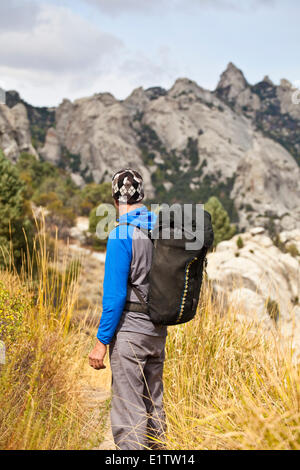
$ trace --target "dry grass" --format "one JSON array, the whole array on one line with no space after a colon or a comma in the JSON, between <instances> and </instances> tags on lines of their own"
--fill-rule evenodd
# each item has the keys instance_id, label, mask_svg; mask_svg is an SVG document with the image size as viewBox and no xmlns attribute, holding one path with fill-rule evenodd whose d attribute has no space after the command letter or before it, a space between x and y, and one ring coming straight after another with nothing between
<instances>
[{"instance_id":1,"label":"dry grass","mask_svg":"<svg viewBox=\"0 0 300 470\"><path fill-rule=\"evenodd\" d=\"M168 426L166 446L171 449L300 449L300 370L298 365L293 363L291 350L272 334L266 335L257 324L238 321L233 305L225 309L212 299L209 287L203 289L202 309L193 321L183 325L169 328L164 378L165 388L165 402ZM98 408L98 398L110 384L110 371L93 371L87 364L87 355L94 340L94 328L90 337L84 321L73 323L72 318L77 296L79 282L76 271L66 269L60 258L59 269L55 269L58 258L54 249L54 259L50 260L44 233L40 230L40 239L35 254L35 261L31 260L21 276L4 271L0 275L0 287L12 298L20 294L25 307L17 334L7 345L7 361L0 371L0 449L80 449L94 447L101 441L108 409L107 400ZM93 411L85 405L88 400Z\"/></svg>"},{"instance_id":2,"label":"dry grass","mask_svg":"<svg viewBox=\"0 0 300 470\"><path fill-rule=\"evenodd\" d=\"M90 411L85 405L85 391L82 387L84 379L82 374L91 345L91 338L86 333L83 321L74 326L71 322L78 291L78 271L65 269L55 269L57 261L57 251L55 247L51 262L43 226L40 229L34 254L21 275L5 271L1 272L2 289L12 295L22 292L22 302L26 307L22 314L22 321L13 340L5 339L7 349L5 365L0 366L0 449L79 449L95 446L103 437L101 431L104 427L107 406L104 401L95 420L95 412L91 418Z\"/></svg>"},{"instance_id":3,"label":"dry grass","mask_svg":"<svg viewBox=\"0 0 300 470\"><path fill-rule=\"evenodd\" d=\"M291 350L272 334L266 335L257 324L237 321L233 306L229 307L225 313L217 303L212 302L209 287L204 292L204 301L202 309L193 321L181 326L170 328L167 344L167 358L165 368L165 400L168 426L167 445L168 449L300 449L300 367L293 363Z\"/></svg>"}]
</instances>

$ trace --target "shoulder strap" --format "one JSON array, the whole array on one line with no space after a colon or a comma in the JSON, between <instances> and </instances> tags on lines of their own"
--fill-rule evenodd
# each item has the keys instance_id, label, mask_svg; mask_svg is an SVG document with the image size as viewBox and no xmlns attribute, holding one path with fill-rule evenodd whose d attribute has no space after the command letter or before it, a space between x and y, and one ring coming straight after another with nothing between
<instances>
[{"instance_id":1,"label":"shoulder strap","mask_svg":"<svg viewBox=\"0 0 300 470\"><path fill-rule=\"evenodd\" d=\"M142 232L150 239L152 243L154 242L151 236L152 232L152 229L150 229L142 228L141 226L133 224L128 222L129 223L121 223L117 225L120 226L124 225L131 226L132 226L139 229Z\"/></svg>"},{"instance_id":2,"label":"shoulder strap","mask_svg":"<svg viewBox=\"0 0 300 470\"><path fill-rule=\"evenodd\" d=\"M128 281L130 282L128 282L130 286L133 290L140 302L142 304L146 306L147 306L147 302L146 302L138 289L132 284L130 280Z\"/></svg>"}]
</instances>

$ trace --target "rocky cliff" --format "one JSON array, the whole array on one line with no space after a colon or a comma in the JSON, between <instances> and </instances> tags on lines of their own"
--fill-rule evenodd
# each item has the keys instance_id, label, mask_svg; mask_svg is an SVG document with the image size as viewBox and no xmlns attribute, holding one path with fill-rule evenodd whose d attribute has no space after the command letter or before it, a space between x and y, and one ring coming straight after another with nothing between
<instances>
[{"instance_id":1,"label":"rocky cliff","mask_svg":"<svg viewBox=\"0 0 300 470\"><path fill-rule=\"evenodd\" d=\"M7 91L6 94L6 105L10 108L12 108L18 104L21 104L25 107L29 123L29 126L32 142L35 148L40 148L44 144L45 140L46 133L49 128L54 125L55 121L55 108L39 107L35 107L31 105L25 101L21 98L18 92L14 91Z\"/></svg>"},{"instance_id":2,"label":"rocky cliff","mask_svg":"<svg viewBox=\"0 0 300 470\"><path fill-rule=\"evenodd\" d=\"M21 152L29 152L37 157L37 153L32 144L30 129L26 108L21 102L10 108L4 104L0 104L0 147L8 158L13 161L17 160Z\"/></svg>"},{"instance_id":3,"label":"rocky cliff","mask_svg":"<svg viewBox=\"0 0 300 470\"><path fill-rule=\"evenodd\" d=\"M250 85L246 80L242 72L234 64L230 63L222 75L216 89L216 95L233 108L237 113L241 113L250 118L255 126L255 128L278 142L286 148L294 157L300 166L300 92L294 88L288 80L282 79L278 87L273 83L268 76L265 76L262 81L254 85Z\"/></svg>"},{"instance_id":4,"label":"rocky cliff","mask_svg":"<svg viewBox=\"0 0 300 470\"><path fill-rule=\"evenodd\" d=\"M215 290L220 293L224 302L230 304L240 319L264 324L267 329L272 329L276 323L284 337L290 339L298 355L300 354L300 279L299 275L300 247L300 230L280 233L275 245L263 228L256 227L249 232L234 236L231 240L222 242L217 246L216 251L208 255L208 265L207 270L208 276Z\"/></svg>"},{"instance_id":5,"label":"rocky cliff","mask_svg":"<svg viewBox=\"0 0 300 470\"><path fill-rule=\"evenodd\" d=\"M212 195L218 196L234 221L238 222L240 229L246 229L254 225L263 225L273 232L283 229L290 230L300 226L300 190L299 145L300 107L292 103L291 96L294 91L286 80L278 86L273 85L267 77L257 85L249 85L244 76L233 64L229 64L214 92L203 89L193 81L183 78L177 80L170 90L157 87L146 90L138 87L126 100L118 101L110 93L102 93L74 101L64 100L56 110L44 108L31 109L25 102L16 104L16 97L9 91L8 107L2 106L0 112L0 122L8 122L7 114L16 116L16 106L28 112L26 132L21 140L11 117L11 127L1 124L0 144L12 159L17 158L18 152L30 144L30 130L41 136L35 142L39 155L44 159L70 170L76 182L80 184L93 180L97 182L109 180L114 172L122 166L134 166L144 174L148 198L167 202L182 201L204 202Z\"/></svg>"}]
</instances>

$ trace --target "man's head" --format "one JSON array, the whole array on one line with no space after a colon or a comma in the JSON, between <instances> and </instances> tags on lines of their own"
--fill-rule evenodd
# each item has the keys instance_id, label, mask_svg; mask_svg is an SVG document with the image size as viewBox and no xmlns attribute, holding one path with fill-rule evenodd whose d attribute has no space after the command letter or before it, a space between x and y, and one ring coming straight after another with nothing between
<instances>
[{"instance_id":1,"label":"man's head","mask_svg":"<svg viewBox=\"0 0 300 470\"><path fill-rule=\"evenodd\" d=\"M127 168L119 171L113 176L112 181L112 195L115 201L120 204L129 204L127 205L135 204L141 202L144 197L143 178L137 171Z\"/></svg>"}]
</instances>

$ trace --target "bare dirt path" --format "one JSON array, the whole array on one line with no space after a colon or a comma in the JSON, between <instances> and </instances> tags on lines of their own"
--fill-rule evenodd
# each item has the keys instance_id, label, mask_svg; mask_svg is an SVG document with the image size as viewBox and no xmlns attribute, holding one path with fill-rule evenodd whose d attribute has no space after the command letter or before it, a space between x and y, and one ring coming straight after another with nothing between
<instances>
[{"instance_id":1,"label":"bare dirt path","mask_svg":"<svg viewBox=\"0 0 300 470\"><path fill-rule=\"evenodd\" d=\"M93 450L115 450L115 447L111 430L109 410L110 391L100 387L95 387L87 386L81 390L84 395L84 404L88 412L88 427L95 430L95 434L97 435L97 428L99 428L99 435L101 442L99 446L93 448Z\"/></svg>"},{"instance_id":2,"label":"bare dirt path","mask_svg":"<svg viewBox=\"0 0 300 470\"><path fill-rule=\"evenodd\" d=\"M86 411L87 420L86 425L87 430L83 430L83 433L88 432L93 435L93 440L98 441L97 445L93 447L93 450L115 450L115 448L111 431L109 407L110 409L111 385L111 373L108 361L106 358L106 369L98 371L93 369L89 366L87 361L82 371L81 380L81 387L82 401Z\"/></svg>"},{"instance_id":3,"label":"bare dirt path","mask_svg":"<svg viewBox=\"0 0 300 470\"><path fill-rule=\"evenodd\" d=\"M115 447L112 434L111 427L110 419L109 414L107 420L106 424L105 435L103 442L100 445L98 449L99 450L115 450Z\"/></svg>"}]
</instances>

